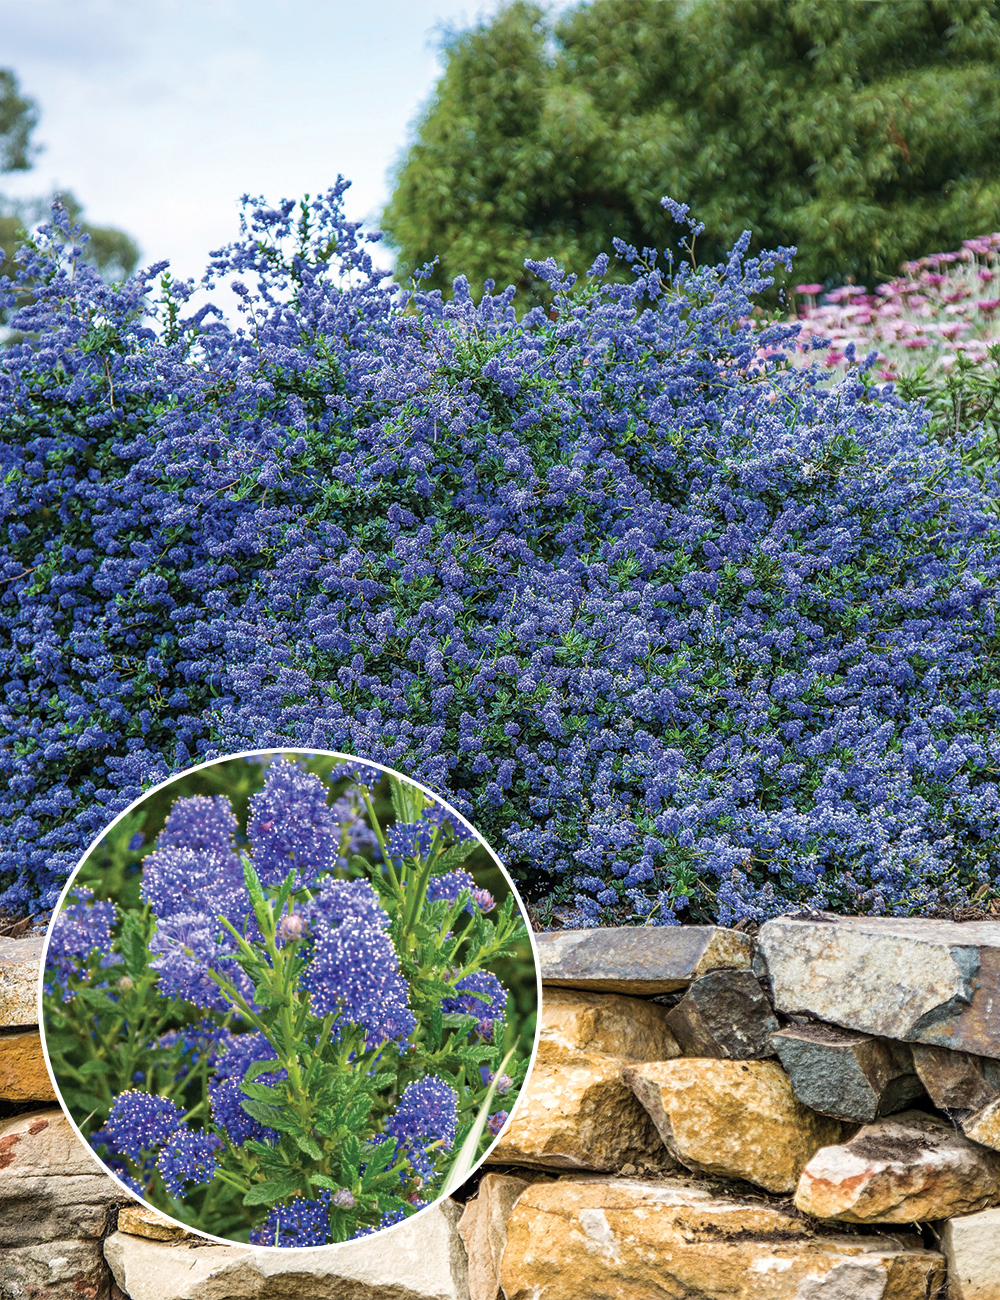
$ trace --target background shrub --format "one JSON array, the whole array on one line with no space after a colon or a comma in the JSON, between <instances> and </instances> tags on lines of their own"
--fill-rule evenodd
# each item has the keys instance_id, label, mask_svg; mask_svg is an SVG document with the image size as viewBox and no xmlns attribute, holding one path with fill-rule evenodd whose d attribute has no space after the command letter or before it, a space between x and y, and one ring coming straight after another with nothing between
<instances>
[{"instance_id":1,"label":"background shrub","mask_svg":"<svg viewBox=\"0 0 1000 1300\"><path fill-rule=\"evenodd\" d=\"M657 268L654 255L619 246L631 283L606 283L603 257L580 288L561 281L553 263L534 263L557 305L515 320L512 289L474 301L460 278L451 303L418 291L403 304L372 270L358 229L341 218L341 187L303 207L250 205L243 239L215 257L209 279L233 278L242 322L232 327L207 307L185 318L188 287L163 282L158 302L145 304L161 266L115 290L81 265L69 276L58 237L23 268L41 286L17 323L38 340L7 349L0 371L5 496L2 541L2 854L7 906L49 904L87 841L144 787L202 756L285 744L343 750L392 765L449 797L505 857L547 919L560 903L571 923L761 918L805 903L903 913L993 885L1000 810L997 470L966 471L959 447L929 435L923 415L855 370L826 388L823 374L757 360L795 329L744 326L776 257L746 260L747 236L717 268Z\"/></svg>"},{"instance_id":2,"label":"background shrub","mask_svg":"<svg viewBox=\"0 0 1000 1300\"><path fill-rule=\"evenodd\" d=\"M660 245L667 236L658 202L663 194L682 195L705 222L705 259L719 259L748 225L755 232L752 250L796 243L798 279L838 284L852 276L868 285L894 275L901 259L956 245L966 234L1000 225L1000 7L995 0L880 0L593 0L576 4L551 25L539 4L507 3L489 20L445 39L445 68L397 171L395 191L381 220L407 273L433 258L441 258L431 283L447 295L454 275L518 284L524 302L545 298L544 284L525 269L525 259L551 256L580 275L616 235L636 245Z\"/></svg>"}]
</instances>

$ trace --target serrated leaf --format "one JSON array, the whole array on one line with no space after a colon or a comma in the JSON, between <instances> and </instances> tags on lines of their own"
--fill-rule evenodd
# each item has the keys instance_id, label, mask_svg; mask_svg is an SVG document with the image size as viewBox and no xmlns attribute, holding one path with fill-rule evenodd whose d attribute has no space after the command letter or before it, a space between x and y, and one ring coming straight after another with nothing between
<instances>
[{"instance_id":1,"label":"serrated leaf","mask_svg":"<svg viewBox=\"0 0 1000 1300\"><path fill-rule=\"evenodd\" d=\"M243 1199L243 1205L272 1205L283 1198L294 1195L300 1190L301 1180L297 1177L290 1177L282 1179L271 1179L255 1185L248 1190Z\"/></svg>"},{"instance_id":2,"label":"serrated leaf","mask_svg":"<svg viewBox=\"0 0 1000 1300\"><path fill-rule=\"evenodd\" d=\"M384 1140L376 1146L369 1147L366 1152L367 1160L362 1185L366 1186L379 1174L392 1164L396 1156L396 1142L390 1138Z\"/></svg>"},{"instance_id":3,"label":"serrated leaf","mask_svg":"<svg viewBox=\"0 0 1000 1300\"><path fill-rule=\"evenodd\" d=\"M432 868L432 877L449 871L461 863L479 847L479 841L473 837L450 845L435 856Z\"/></svg>"},{"instance_id":4,"label":"serrated leaf","mask_svg":"<svg viewBox=\"0 0 1000 1300\"><path fill-rule=\"evenodd\" d=\"M321 1148L311 1135L298 1133L292 1135L299 1148L314 1160L321 1160L324 1156Z\"/></svg>"},{"instance_id":5,"label":"serrated leaf","mask_svg":"<svg viewBox=\"0 0 1000 1300\"><path fill-rule=\"evenodd\" d=\"M240 1103L245 1112L263 1124L280 1132L294 1133L300 1126L299 1120L294 1116L274 1106L269 1106L253 1100L245 1100Z\"/></svg>"},{"instance_id":6,"label":"serrated leaf","mask_svg":"<svg viewBox=\"0 0 1000 1300\"><path fill-rule=\"evenodd\" d=\"M254 1100L276 1106L282 1106L286 1100L285 1091L281 1088L244 1081L240 1088L244 1095Z\"/></svg>"},{"instance_id":7,"label":"serrated leaf","mask_svg":"<svg viewBox=\"0 0 1000 1300\"><path fill-rule=\"evenodd\" d=\"M144 924L140 913L127 911L122 917L122 923L117 945L123 957L126 974L133 979L137 979L143 975L147 968L149 956L144 931Z\"/></svg>"},{"instance_id":8,"label":"serrated leaf","mask_svg":"<svg viewBox=\"0 0 1000 1300\"><path fill-rule=\"evenodd\" d=\"M440 1003L436 1003L432 1009L431 1014L429 1030L430 1043L433 1048L440 1046L443 1033L443 1015Z\"/></svg>"},{"instance_id":9,"label":"serrated leaf","mask_svg":"<svg viewBox=\"0 0 1000 1300\"><path fill-rule=\"evenodd\" d=\"M274 1058L266 1060L252 1062L248 1067L244 1075L244 1082L250 1082L259 1076L260 1074L274 1070L279 1067L279 1062Z\"/></svg>"}]
</instances>

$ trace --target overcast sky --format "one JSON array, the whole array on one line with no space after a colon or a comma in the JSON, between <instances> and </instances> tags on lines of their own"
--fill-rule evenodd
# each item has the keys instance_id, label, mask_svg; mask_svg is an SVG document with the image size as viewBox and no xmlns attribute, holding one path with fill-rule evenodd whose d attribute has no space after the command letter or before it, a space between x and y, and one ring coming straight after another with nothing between
<instances>
[{"instance_id":1,"label":"overcast sky","mask_svg":"<svg viewBox=\"0 0 1000 1300\"><path fill-rule=\"evenodd\" d=\"M321 191L342 174L353 182L347 205L350 218L372 220L389 195L388 173L408 141L413 123L439 75L438 36L442 25L465 27L498 9L498 0L470 4L449 0L325 0L0 0L0 67L11 67L42 112L34 140L45 147L31 173L0 176L0 192L20 198L67 188L83 203L88 221L122 227L140 243L143 263L169 257L176 275L200 276L208 251L235 236L237 200L245 192L271 200ZM569 0L555 0L553 12L569 7Z\"/></svg>"}]
</instances>

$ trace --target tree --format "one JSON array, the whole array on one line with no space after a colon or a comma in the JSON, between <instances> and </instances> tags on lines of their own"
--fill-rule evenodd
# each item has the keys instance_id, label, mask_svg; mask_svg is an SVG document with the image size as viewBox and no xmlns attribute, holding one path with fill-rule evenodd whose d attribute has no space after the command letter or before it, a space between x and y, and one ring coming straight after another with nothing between
<instances>
[{"instance_id":1,"label":"tree","mask_svg":"<svg viewBox=\"0 0 1000 1300\"><path fill-rule=\"evenodd\" d=\"M83 208L71 193L65 193L47 200L32 200L17 202L0 198L0 276L14 275L16 249L22 244L32 226L45 219L55 198L59 198L71 220L88 238L83 257L98 268L107 280L124 279L134 270L139 258L139 247L125 232L111 227L94 226L81 220ZM21 95L15 72L0 68L0 173L30 170L39 148L30 141L38 119L38 108L34 101Z\"/></svg>"},{"instance_id":2,"label":"tree","mask_svg":"<svg viewBox=\"0 0 1000 1300\"><path fill-rule=\"evenodd\" d=\"M540 6L517 0L484 24L445 39L445 70L401 165L383 223L405 275L438 256L431 284L445 290L460 272L474 282L489 277L530 290L536 283L522 263L545 250L579 273L618 236L637 247L662 247L671 230L658 201L665 194L688 203L707 227L702 255L715 258L749 227L755 248L797 244L796 277L834 283L852 277L872 284L894 273L902 259L947 247L1000 223L1000 4L995 0L882 0L596 0L576 6L551 29Z\"/></svg>"}]
</instances>

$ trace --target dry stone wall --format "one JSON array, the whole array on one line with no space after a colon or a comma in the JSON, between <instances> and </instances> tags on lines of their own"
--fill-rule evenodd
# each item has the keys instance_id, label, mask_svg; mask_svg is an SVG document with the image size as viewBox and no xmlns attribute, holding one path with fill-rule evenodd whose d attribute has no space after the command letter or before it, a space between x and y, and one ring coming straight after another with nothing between
<instances>
[{"instance_id":1,"label":"dry stone wall","mask_svg":"<svg viewBox=\"0 0 1000 1300\"><path fill-rule=\"evenodd\" d=\"M540 1046L529 1084L476 1187L373 1239L307 1251L274 1251L209 1243L129 1201L80 1144L53 1101L34 1022L39 940L0 942L0 1300L218 1300L331 1297L358 1300L803 1300L1000 1300L1000 924L834 917L812 913L767 922L756 939L712 927L579 931L539 936L544 989Z\"/></svg>"}]
</instances>

